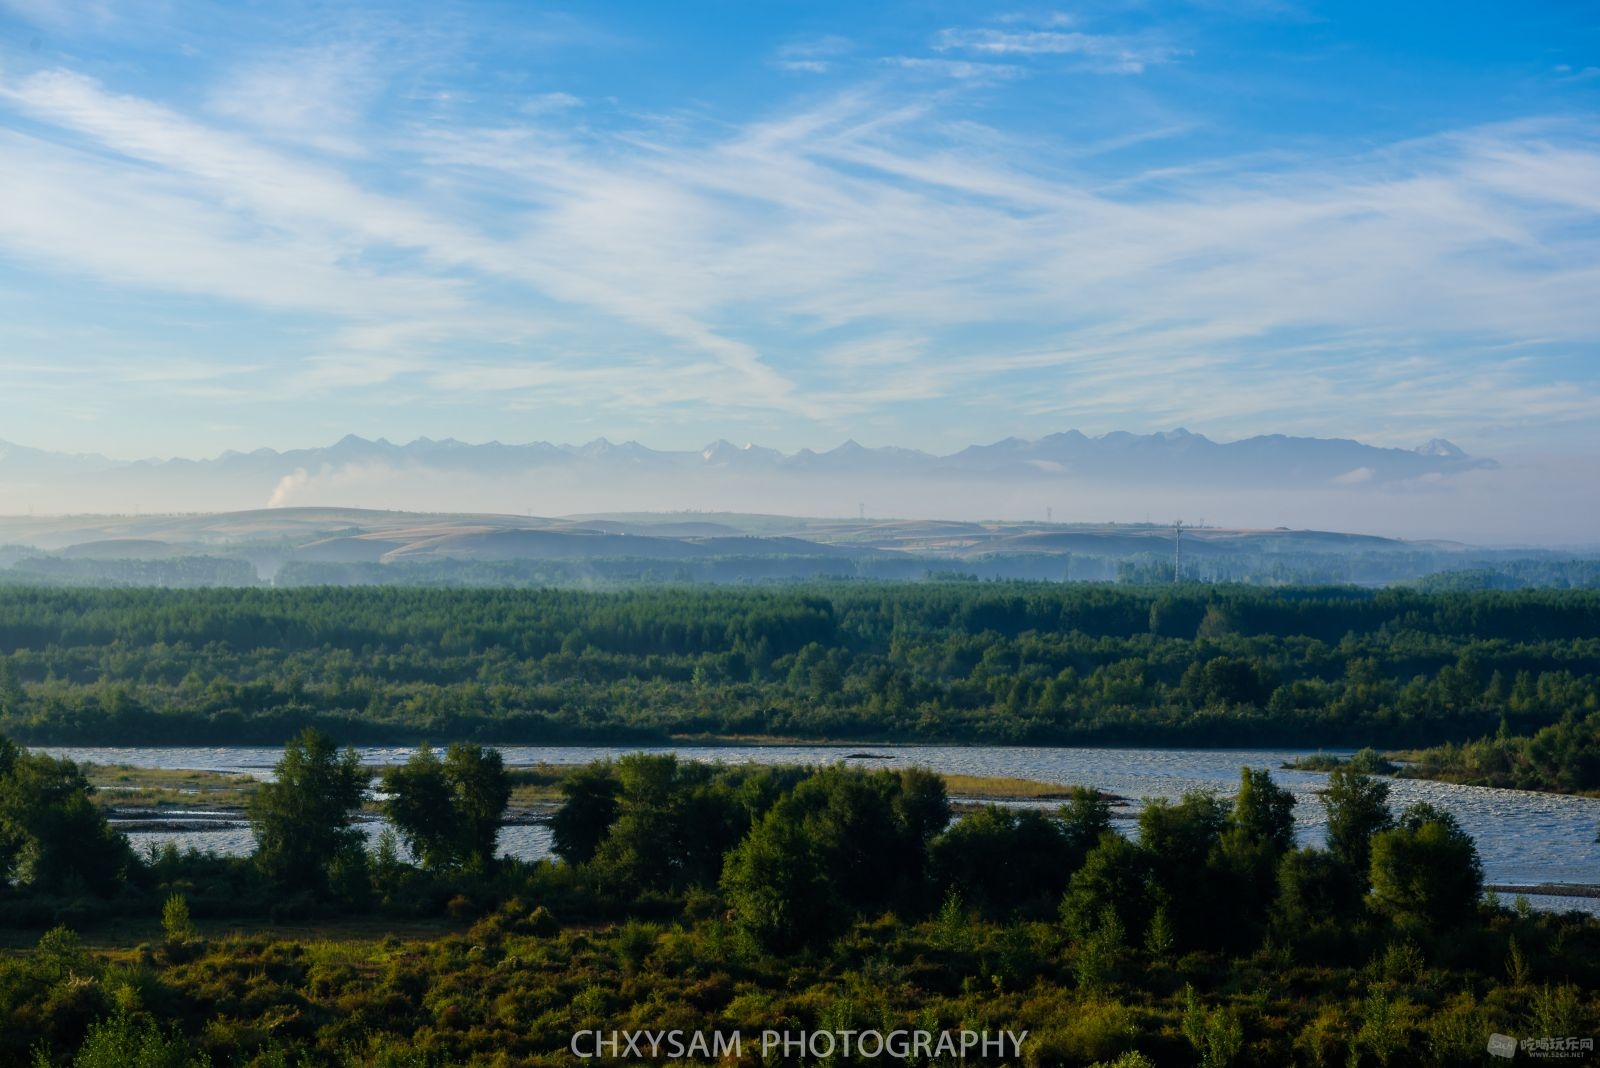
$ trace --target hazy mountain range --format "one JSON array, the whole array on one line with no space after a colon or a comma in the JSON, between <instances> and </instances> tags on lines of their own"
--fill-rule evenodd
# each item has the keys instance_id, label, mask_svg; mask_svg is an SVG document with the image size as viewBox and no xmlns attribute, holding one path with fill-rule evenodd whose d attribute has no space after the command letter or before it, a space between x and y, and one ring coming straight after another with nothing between
<instances>
[{"instance_id":1,"label":"hazy mountain range","mask_svg":"<svg viewBox=\"0 0 1600 1068\"><path fill-rule=\"evenodd\" d=\"M6 512L30 505L29 492L53 500L69 489L109 491L108 506L152 510L208 510L302 503L312 484L379 473L499 478L580 473L586 479L736 478L741 475L802 481L816 477L943 481L975 478L1016 483L1069 483L1299 490L1435 479L1496 465L1490 460L1471 457L1448 441L1434 440L1414 450L1374 447L1350 440L1267 435L1223 444L1181 429L1143 436L1120 431L1092 438L1074 430L1031 441L1011 438L941 456L897 447L867 448L851 440L823 453L807 449L788 454L754 444L739 446L720 439L697 451L660 451L631 441L616 445L602 438L582 445L471 443L421 438L406 444L348 436L331 446L283 451L226 452L212 459L112 460L102 456L48 452L0 442L0 487L7 491Z\"/></svg>"},{"instance_id":2,"label":"hazy mountain range","mask_svg":"<svg viewBox=\"0 0 1600 1068\"><path fill-rule=\"evenodd\" d=\"M1438 439L1411 449L1377 447L1346 439L1264 435L1225 443L1180 429L1156 434L1062 432L1033 440L1009 438L940 455L908 448L867 447L850 440L832 449L790 452L717 439L699 450L665 450L598 439L582 445L481 443L420 438L404 444L348 436L327 447L223 453L212 458L119 460L100 455L53 452L0 442L0 515L212 513L295 506L534 516L635 512L736 512L819 517L1169 523L1179 518L1244 529L1288 527L1358 531L1389 536L1487 543L1591 544L1595 538L1580 501L1581 472L1559 461L1531 470L1517 457L1505 467Z\"/></svg>"}]
</instances>

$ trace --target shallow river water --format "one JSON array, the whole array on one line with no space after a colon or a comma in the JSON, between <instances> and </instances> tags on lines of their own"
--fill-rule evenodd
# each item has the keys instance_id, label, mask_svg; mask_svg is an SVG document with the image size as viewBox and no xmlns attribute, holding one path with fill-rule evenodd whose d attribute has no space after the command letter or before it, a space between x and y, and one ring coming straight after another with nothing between
<instances>
[{"instance_id":1,"label":"shallow river water","mask_svg":"<svg viewBox=\"0 0 1600 1068\"><path fill-rule=\"evenodd\" d=\"M1278 783L1297 795L1298 838L1305 844L1321 844L1324 833L1323 811L1315 796L1327 779L1324 773L1285 771L1280 765L1305 753L1299 750L1201 750L1038 747L725 745L646 748L563 746L500 746L508 766L579 764L634 752L674 752L684 759L703 761L824 764L845 761L866 768L920 766L943 772L1016 777L1066 785L1089 785L1136 802L1146 798L1176 799L1190 789L1209 789L1228 796L1237 788L1241 766L1270 769ZM1391 780L1391 805L1397 810L1414 801L1427 801L1452 813L1477 841L1488 884L1600 884L1600 844L1594 843L1600 819L1600 800L1408 780ZM268 779L282 749L262 747L211 748L47 748L50 753L80 761L154 768L240 772ZM252 848L249 829L236 826L216 831L153 831L132 834L135 845L174 843L241 855ZM504 827L500 842L503 854L529 859L550 855L550 833L546 825ZM356 750L368 765L401 763L414 751L407 747L367 747ZM1600 914L1600 899L1531 897L1535 907L1575 907ZM383 825L374 821L363 826L374 837Z\"/></svg>"}]
</instances>

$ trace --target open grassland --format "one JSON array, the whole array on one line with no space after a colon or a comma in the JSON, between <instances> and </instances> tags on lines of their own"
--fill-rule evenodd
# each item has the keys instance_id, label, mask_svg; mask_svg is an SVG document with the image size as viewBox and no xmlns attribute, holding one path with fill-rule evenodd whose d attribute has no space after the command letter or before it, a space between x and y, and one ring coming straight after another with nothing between
<instances>
[{"instance_id":1,"label":"open grassland","mask_svg":"<svg viewBox=\"0 0 1600 1068\"><path fill-rule=\"evenodd\" d=\"M102 808L156 808L201 806L220 809L242 809L259 784L254 777L240 773L134 767L130 765L100 765L84 763L81 768L96 792L91 796Z\"/></svg>"},{"instance_id":2,"label":"open grassland","mask_svg":"<svg viewBox=\"0 0 1600 1068\"><path fill-rule=\"evenodd\" d=\"M1593 941L1581 928L1543 918L1503 917L1470 946L1455 950L1398 942L1365 956L1281 947L1237 957L1213 953L1168 954L1124 946L1096 959L1050 922L994 923L964 916L909 924L890 916L862 922L824 950L794 958L751 950L716 918L569 927L517 901L452 931L401 925L388 934L339 923L314 932L283 928L118 947L58 940L0 958L9 1022L0 1042L7 1063L27 1063L32 1047L65 1058L83 1042L87 1020L97 1011L116 1022L116 1004L157 1013L171 1065L205 1054L214 1065L579 1065L569 1049L575 1031L646 1028L741 1032L744 1056L732 1063L756 1066L761 1032L771 1029L927 1030L935 1034L978 1026L1028 1032L1017 1068L1101 1065L1136 1051L1151 1059L1118 1061L1127 1065L1246 1064L1455 1066L1480 1063L1487 1034L1590 1035L1600 1020L1593 964L1571 941ZM100 1035L100 1050L135 1050L137 1044ZM1503 976L1507 953L1520 970L1514 982Z\"/></svg>"}]
</instances>

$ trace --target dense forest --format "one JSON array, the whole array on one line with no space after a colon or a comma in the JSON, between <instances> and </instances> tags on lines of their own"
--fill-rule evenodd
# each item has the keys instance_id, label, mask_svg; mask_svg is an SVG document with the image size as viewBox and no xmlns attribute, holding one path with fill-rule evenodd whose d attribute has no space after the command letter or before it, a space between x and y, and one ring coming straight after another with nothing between
<instances>
[{"instance_id":1,"label":"dense forest","mask_svg":"<svg viewBox=\"0 0 1600 1068\"><path fill-rule=\"evenodd\" d=\"M933 582L918 584L839 583L768 589L684 588L625 592L356 588L205 590L12 588L0 598L0 729L28 743L280 743L305 726L320 726L354 742L407 741L428 737L524 743L661 739L670 735L1039 743L1235 744L1419 746L1484 737L1502 728L1519 735L1600 710L1600 593L1581 591L1447 592L1188 586L1156 588L1020 583Z\"/></svg>"},{"instance_id":2,"label":"dense forest","mask_svg":"<svg viewBox=\"0 0 1600 1068\"><path fill-rule=\"evenodd\" d=\"M705 765L641 753L569 774L553 829L559 860L525 863L492 855L509 779L495 751L460 742L384 772L381 803L397 831L368 850L350 823L367 785L356 755L313 730L296 737L249 808L257 852L237 859L168 850L141 858L104 825L74 764L0 744L0 906L8 923L57 924L0 960L0 1062L77 1068L325 1065L856 1064L1247 1068L1254 1065L1449 1066L1484 1062L1491 1033L1575 1041L1600 1025L1600 924L1580 914L1551 915L1483 899L1476 846L1448 814L1423 803L1392 811L1385 782L1339 768L1324 793L1327 848L1294 846L1294 799L1264 772L1245 769L1232 801L1201 792L1143 806L1132 837L1115 832L1107 798L1080 788L1057 810L985 807L954 821L942 780L927 772ZM1000 1029L1019 1035L1020 1055L817 1056L813 1047L762 1055L757 1040L767 1031L926 1035L929 1044ZM635 1029L743 1035L743 1056L587 1055L603 1035ZM261 922L297 924L298 935L260 931Z\"/></svg>"},{"instance_id":3,"label":"dense forest","mask_svg":"<svg viewBox=\"0 0 1600 1068\"><path fill-rule=\"evenodd\" d=\"M1406 760L1402 775L1484 786L1592 795L1600 792L1600 713L1592 712L1583 718L1571 712L1560 721L1529 735L1515 735L1503 728L1496 735L1461 744L1449 743L1400 755Z\"/></svg>"}]
</instances>

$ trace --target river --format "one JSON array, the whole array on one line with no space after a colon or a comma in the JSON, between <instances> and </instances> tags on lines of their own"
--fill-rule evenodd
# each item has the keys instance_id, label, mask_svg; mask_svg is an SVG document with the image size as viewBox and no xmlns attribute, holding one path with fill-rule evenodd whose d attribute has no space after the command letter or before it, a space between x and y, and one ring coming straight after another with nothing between
<instances>
[{"instance_id":1,"label":"river","mask_svg":"<svg viewBox=\"0 0 1600 1068\"><path fill-rule=\"evenodd\" d=\"M1303 844L1322 844L1325 831L1323 810L1315 795L1326 781L1326 774L1283 770L1280 765L1306 753L1302 750L1203 750L1040 747L730 745L648 748L577 746L499 746L508 766L571 765L638 752L675 753L682 759L701 761L825 764L845 761L867 768L923 767L940 772L1023 778L1058 784L1091 786L1129 799L1175 799L1197 788L1230 796L1237 788L1241 766L1270 769L1276 781L1296 795L1297 836ZM1451 813L1477 842L1487 884L1600 884L1600 845L1594 843L1600 819L1600 799L1391 779L1391 803L1396 811L1414 801L1427 801ZM79 761L153 768L236 772L269 779L282 749L265 747L147 748L44 747L45 752ZM166 842L240 855L253 848L249 828L236 825L213 831L152 831L131 834L136 846ZM500 843L502 853L527 860L550 855L549 827L533 824L503 828ZM375 765L402 763L414 751L407 747L357 747L363 762ZM1539 895L1529 899L1538 908L1578 908L1600 915L1600 900ZM383 825L373 821L362 826L375 837Z\"/></svg>"}]
</instances>

